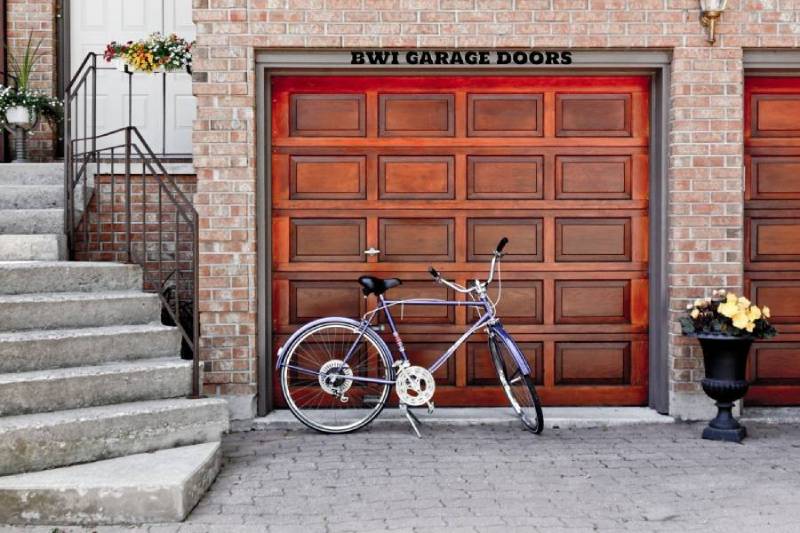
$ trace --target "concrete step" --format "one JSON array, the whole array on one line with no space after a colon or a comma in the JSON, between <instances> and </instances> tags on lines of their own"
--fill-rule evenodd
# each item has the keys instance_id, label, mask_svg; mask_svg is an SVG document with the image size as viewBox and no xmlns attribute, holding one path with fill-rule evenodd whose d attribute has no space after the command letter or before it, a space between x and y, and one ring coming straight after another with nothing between
<instances>
[{"instance_id":1,"label":"concrete step","mask_svg":"<svg viewBox=\"0 0 800 533\"><path fill-rule=\"evenodd\" d=\"M159 324L152 324L113 326L90 328L28 331L8 333L0 333L0 373L21 372L102 364L110 362L176 356L180 351L181 337L177 329Z\"/></svg>"},{"instance_id":2,"label":"concrete step","mask_svg":"<svg viewBox=\"0 0 800 533\"><path fill-rule=\"evenodd\" d=\"M12 295L0 295L0 332L6 332L42 329L57 329L142 324L160 321L161 304L157 294L129 291L118 292L84 293L73 292Z\"/></svg>"},{"instance_id":3,"label":"concrete step","mask_svg":"<svg viewBox=\"0 0 800 533\"><path fill-rule=\"evenodd\" d=\"M85 464L0 478L0 523L19 525L59 524L64 525L100 525L181 522L194 507L213 481L220 469L222 455L219 441L175 448Z\"/></svg>"},{"instance_id":4,"label":"concrete step","mask_svg":"<svg viewBox=\"0 0 800 533\"><path fill-rule=\"evenodd\" d=\"M28 372L0 374L0 416L9 416L141 401L185 397L191 394L192 362L181 360L177 353L171 357L128 362L115 362L102 365L43 370Z\"/></svg>"},{"instance_id":5,"label":"concrete step","mask_svg":"<svg viewBox=\"0 0 800 533\"><path fill-rule=\"evenodd\" d=\"M142 269L137 265L102 262L75 262L53 261L51 262L14 262L0 263L0 294L10 295L17 294L71 292L92 292L142 290Z\"/></svg>"},{"instance_id":6,"label":"concrete step","mask_svg":"<svg viewBox=\"0 0 800 533\"><path fill-rule=\"evenodd\" d=\"M14 163L12 164L0 164L0 187L7 185L64 185L64 163Z\"/></svg>"},{"instance_id":7,"label":"concrete step","mask_svg":"<svg viewBox=\"0 0 800 533\"><path fill-rule=\"evenodd\" d=\"M38 234L59 234L64 233L64 213L63 209L0 209L0 234L15 234L19 235Z\"/></svg>"},{"instance_id":8,"label":"concrete step","mask_svg":"<svg viewBox=\"0 0 800 533\"><path fill-rule=\"evenodd\" d=\"M0 475L5 475L36 471L142 453L179 446L219 441L223 432L229 429L227 401L220 399L170 399L128 403L63 411L0 418ZM150 476L157 477L157 471L149 471Z\"/></svg>"},{"instance_id":9,"label":"concrete step","mask_svg":"<svg viewBox=\"0 0 800 533\"><path fill-rule=\"evenodd\" d=\"M66 236L62 234L41 234L39 235L0 235L0 261L58 261L67 259Z\"/></svg>"},{"instance_id":10,"label":"concrete step","mask_svg":"<svg viewBox=\"0 0 800 533\"><path fill-rule=\"evenodd\" d=\"M62 208L64 205L64 196L63 185L9 185L0 187L0 209L39 209Z\"/></svg>"}]
</instances>

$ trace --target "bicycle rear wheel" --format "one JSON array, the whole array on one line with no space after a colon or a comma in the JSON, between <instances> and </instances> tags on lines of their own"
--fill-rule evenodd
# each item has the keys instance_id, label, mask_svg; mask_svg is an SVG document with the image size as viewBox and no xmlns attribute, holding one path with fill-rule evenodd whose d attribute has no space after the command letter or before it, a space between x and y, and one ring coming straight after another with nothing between
<instances>
[{"instance_id":1,"label":"bicycle rear wheel","mask_svg":"<svg viewBox=\"0 0 800 533\"><path fill-rule=\"evenodd\" d=\"M360 335L358 323L345 320L332 320L309 328L285 348L285 356L280 375L282 392L289 408L298 419L308 427L324 433L345 433L357 430L372 421L382 410L387 400L392 385L385 383L361 381L353 378L393 379L392 359L384 342L369 330ZM347 353L352 353L346 363Z\"/></svg>"},{"instance_id":2,"label":"bicycle rear wheel","mask_svg":"<svg viewBox=\"0 0 800 533\"><path fill-rule=\"evenodd\" d=\"M536 434L540 434L543 428L543 417L540 400L536 392L533 380L531 376L523 372L504 340L492 335L489 339L489 347L492 359L496 369L500 383L513 409L526 428Z\"/></svg>"}]
</instances>

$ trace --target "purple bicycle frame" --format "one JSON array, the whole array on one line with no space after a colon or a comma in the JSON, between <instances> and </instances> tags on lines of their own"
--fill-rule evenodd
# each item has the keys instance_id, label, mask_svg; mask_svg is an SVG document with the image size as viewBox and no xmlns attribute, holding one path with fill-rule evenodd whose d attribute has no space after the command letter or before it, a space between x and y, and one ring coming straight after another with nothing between
<instances>
[{"instance_id":1,"label":"purple bicycle frame","mask_svg":"<svg viewBox=\"0 0 800 533\"><path fill-rule=\"evenodd\" d=\"M369 328L373 319L380 311L384 312L399 353L405 363L409 361L402 341L389 308L396 305L427 306L452 306L481 307L485 312L458 340L427 369L432 373L443 365L468 338L483 327L488 327L491 333L498 336L510 351L521 371L526 375L530 373L530 368L524 356L514 341L496 319L493 306L489 304L484 294L479 301L468 301L425 299L397 300L387 300L380 294L379 299L380 305L363 316L359 326L358 335L342 361L346 364L353 355L359 342ZM344 320L349 322L352 320L333 317L318 320L304 326L288 339L284 347L288 345L309 326L332 321ZM349 380L386 384L394 384L394 380L356 376L351 376ZM319 376L320 372L292 365L284 365L300 373ZM276 368L280 369L284 364L286 354L282 346L279 352ZM393 363L394 361L391 351L383 340L378 336L379 341L385 345Z\"/></svg>"}]
</instances>

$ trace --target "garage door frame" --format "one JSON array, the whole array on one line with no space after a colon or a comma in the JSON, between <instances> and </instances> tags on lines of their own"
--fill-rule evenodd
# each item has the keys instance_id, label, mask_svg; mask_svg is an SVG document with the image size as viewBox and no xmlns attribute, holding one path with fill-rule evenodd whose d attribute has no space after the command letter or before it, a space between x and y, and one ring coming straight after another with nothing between
<instances>
[{"instance_id":1,"label":"garage door frame","mask_svg":"<svg viewBox=\"0 0 800 533\"><path fill-rule=\"evenodd\" d=\"M649 268L649 406L662 414L669 411L668 366L669 356L668 343L670 324L661 317L668 316L667 211L668 173L667 164L669 77L671 54L666 51L573 51L573 64L568 67L540 68L510 66L481 68L441 67L424 68L400 65L389 68L354 68L349 64L350 54L348 50L270 50L256 52L256 160L257 298L257 412L260 417L272 410L272 355L273 351L271 301L272 257L271 212L270 139L271 110L270 77L274 74L289 74L338 75L355 71L361 74L398 74L431 75L444 74L501 75L648 75L651 79L650 139Z\"/></svg>"}]
</instances>

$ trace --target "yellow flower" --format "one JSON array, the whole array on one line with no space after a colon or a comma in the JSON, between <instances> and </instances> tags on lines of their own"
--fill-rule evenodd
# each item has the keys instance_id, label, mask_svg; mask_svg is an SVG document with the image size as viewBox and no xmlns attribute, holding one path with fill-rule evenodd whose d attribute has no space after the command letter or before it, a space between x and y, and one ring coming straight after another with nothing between
<instances>
[{"instance_id":1,"label":"yellow flower","mask_svg":"<svg viewBox=\"0 0 800 533\"><path fill-rule=\"evenodd\" d=\"M738 311L732 318L733 324L735 328L744 329L750 321L747 315L744 311Z\"/></svg>"},{"instance_id":2,"label":"yellow flower","mask_svg":"<svg viewBox=\"0 0 800 533\"><path fill-rule=\"evenodd\" d=\"M769 318L771 317L771 313L769 308L767 306L763 306L762 312L764 317Z\"/></svg>"},{"instance_id":3,"label":"yellow flower","mask_svg":"<svg viewBox=\"0 0 800 533\"><path fill-rule=\"evenodd\" d=\"M728 302L724 302L726 303L721 303L718 307L717 311L721 314L726 317L731 318L739 312L738 306L734 303Z\"/></svg>"},{"instance_id":4,"label":"yellow flower","mask_svg":"<svg viewBox=\"0 0 800 533\"><path fill-rule=\"evenodd\" d=\"M694 302L694 306L696 307L700 307L704 305L705 302L701 299L696 299Z\"/></svg>"},{"instance_id":5,"label":"yellow flower","mask_svg":"<svg viewBox=\"0 0 800 533\"><path fill-rule=\"evenodd\" d=\"M700 311L696 308L695 308L690 312L690 316L694 319L697 319L700 314Z\"/></svg>"},{"instance_id":6,"label":"yellow flower","mask_svg":"<svg viewBox=\"0 0 800 533\"><path fill-rule=\"evenodd\" d=\"M744 309L746 309L750 307L751 303L748 299L743 296L738 299L738 305Z\"/></svg>"},{"instance_id":7,"label":"yellow flower","mask_svg":"<svg viewBox=\"0 0 800 533\"><path fill-rule=\"evenodd\" d=\"M745 327L744 329L748 332L752 332L754 331L755 323L753 322L749 322Z\"/></svg>"},{"instance_id":8,"label":"yellow flower","mask_svg":"<svg viewBox=\"0 0 800 533\"><path fill-rule=\"evenodd\" d=\"M756 306L751 306L748 310L748 316L751 321L753 321L757 320L761 318L762 314L761 310Z\"/></svg>"},{"instance_id":9,"label":"yellow flower","mask_svg":"<svg viewBox=\"0 0 800 533\"><path fill-rule=\"evenodd\" d=\"M726 302L729 304L736 304L738 299L738 298L735 293L729 292L726 297Z\"/></svg>"}]
</instances>

